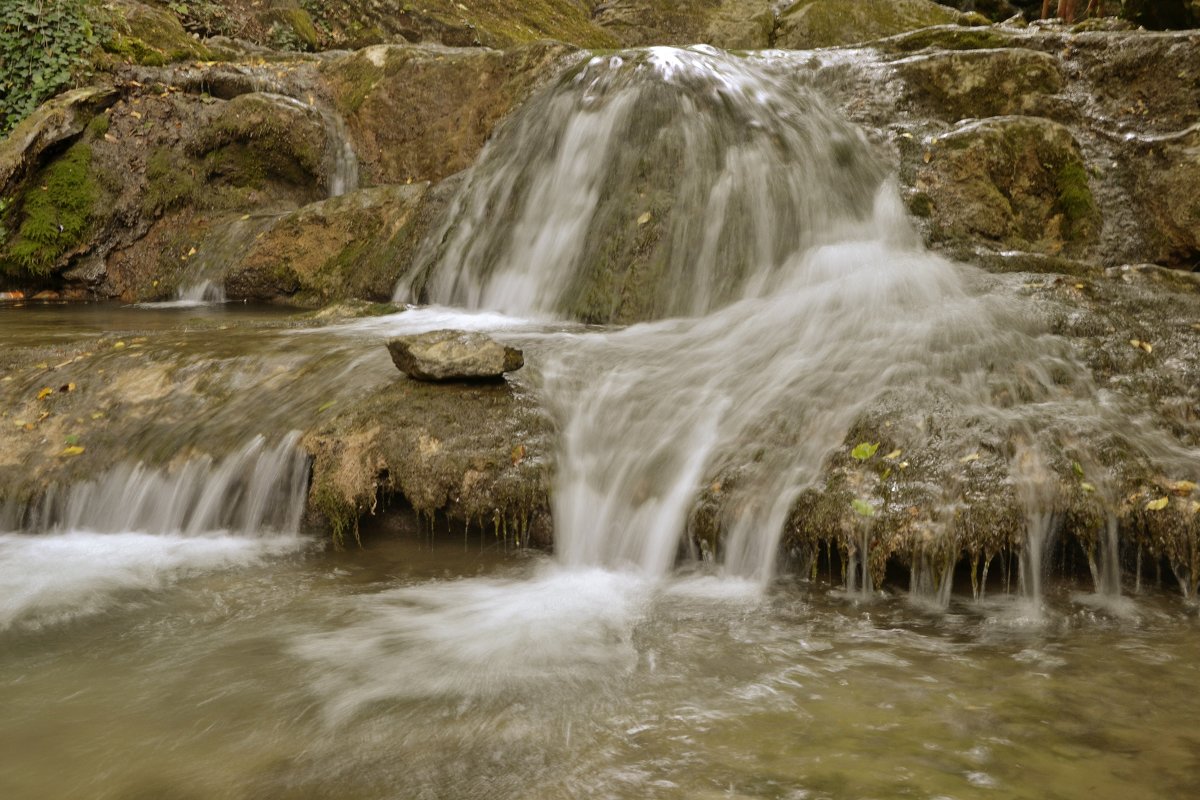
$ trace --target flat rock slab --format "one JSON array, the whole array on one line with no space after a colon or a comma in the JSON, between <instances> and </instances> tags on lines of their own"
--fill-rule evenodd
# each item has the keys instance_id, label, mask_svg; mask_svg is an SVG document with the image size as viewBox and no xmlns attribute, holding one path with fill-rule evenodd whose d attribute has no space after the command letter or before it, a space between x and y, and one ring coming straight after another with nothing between
<instances>
[{"instance_id":1,"label":"flat rock slab","mask_svg":"<svg viewBox=\"0 0 1200 800\"><path fill-rule=\"evenodd\" d=\"M524 365L523 354L520 350L500 344L486 334L456 330L439 330L418 334L398 337L389 341L387 347L397 368L416 380L440 382L451 381L474 381L500 378L505 373L518 369Z\"/></svg>"}]
</instances>

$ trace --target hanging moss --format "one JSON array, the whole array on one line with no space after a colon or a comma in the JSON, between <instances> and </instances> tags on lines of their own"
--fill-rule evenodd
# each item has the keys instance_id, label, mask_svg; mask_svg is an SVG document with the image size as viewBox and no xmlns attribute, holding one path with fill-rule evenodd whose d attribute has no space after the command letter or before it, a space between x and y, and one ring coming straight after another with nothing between
<instances>
[{"instance_id":1,"label":"hanging moss","mask_svg":"<svg viewBox=\"0 0 1200 800\"><path fill-rule=\"evenodd\" d=\"M1058 171L1056 176L1058 193L1057 204L1065 219L1068 233L1071 238L1082 238L1089 235L1097 214L1096 204L1089 186L1086 171L1081 162L1068 159Z\"/></svg>"},{"instance_id":2,"label":"hanging moss","mask_svg":"<svg viewBox=\"0 0 1200 800\"><path fill-rule=\"evenodd\" d=\"M22 201L18 217L21 221L16 235L0 256L0 271L11 274L47 275L61 256L81 241L90 228L98 193L91 171L92 151L86 143L78 143L40 172L29 184Z\"/></svg>"}]
</instances>

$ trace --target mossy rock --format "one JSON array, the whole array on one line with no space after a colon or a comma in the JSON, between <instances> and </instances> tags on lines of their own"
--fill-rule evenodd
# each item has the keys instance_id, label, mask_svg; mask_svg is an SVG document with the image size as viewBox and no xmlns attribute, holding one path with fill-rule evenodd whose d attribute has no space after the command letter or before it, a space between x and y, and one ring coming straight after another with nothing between
<instances>
[{"instance_id":1,"label":"mossy rock","mask_svg":"<svg viewBox=\"0 0 1200 800\"><path fill-rule=\"evenodd\" d=\"M929 198L931 205L931 226L935 242L969 242L987 247L1051 254L1080 252L1096 241L1101 221L1080 150L1069 130L1053 121L1038 118L1013 116L992 118L964 125L948 134L927 141L912 154L916 159L914 186Z\"/></svg>"},{"instance_id":2,"label":"mossy rock","mask_svg":"<svg viewBox=\"0 0 1200 800\"><path fill-rule=\"evenodd\" d=\"M310 205L278 219L269 229L254 238L224 279L229 297L262 300L288 299L297 304L314 306L351 298L378 301L389 301L400 274L406 269L416 244L415 221L428 184L406 186L389 186L366 189Z\"/></svg>"},{"instance_id":3,"label":"mossy rock","mask_svg":"<svg viewBox=\"0 0 1200 800\"><path fill-rule=\"evenodd\" d=\"M895 67L909 88L909 96L938 118L952 122L967 118L979 118L1019 114L1053 115L1062 109L1050 98L1062 90L1064 82L1057 58L1042 52L1014 48L1008 49L937 53L909 58L896 63Z\"/></svg>"},{"instance_id":4,"label":"mossy rock","mask_svg":"<svg viewBox=\"0 0 1200 800\"><path fill-rule=\"evenodd\" d=\"M240 186L258 189L270 182L284 183L301 189L314 200L324 193L326 178L327 131L320 114L314 109L294 100L262 94L245 94L223 103L214 104L210 117L187 143L188 155L205 160L209 178Z\"/></svg>"},{"instance_id":5,"label":"mossy rock","mask_svg":"<svg viewBox=\"0 0 1200 800\"><path fill-rule=\"evenodd\" d=\"M191 60L210 60L213 54L200 42L185 31L179 19L168 10L129 0L115 0L109 5L112 34L104 46L105 51L119 59L143 66L161 66L172 62Z\"/></svg>"},{"instance_id":6,"label":"mossy rock","mask_svg":"<svg viewBox=\"0 0 1200 800\"><path fill-rule=\"evenodd\" d=\"M875 42L874 46L886 52L903 53L913 53L925 50L952 51L965 51L1003 48L1017 45L1016 37L1011 33L998 26L967 27L960 25L941 25L904 33Z\"/></svg>"},{"instance_id":7,"label":"mossy rock","mask_svg":"<svg viewBox=\"0 0 1200 800\"><path fill-rule=\"evenodd\" d=\"M965 16L954 10L927 0L799 0L785 10L780 18L775 40L776 46L792 49L809 49L866 42L926 27L961 22Z\"/></svg>"},{"instance_id":8,"label":"mossy rock","mask_svg":"<svg viewBox=\"0 0 1200 800\"><path fill-rule=\"evenodd\" d=\"M45 276L64 264L63 259L86 238L95 220L102 194L92 171L92 150L87 142L79 142L35 174L12 210L0 222L6 226L11 225L14 231L0 250L0 272L12 277L34 277Z\"/></svg>"},{"instance_id":9,"label":"mossy rock","mask_svg":"<svg viewBox=\"0 0 1200 800\"><path fill-rule=\"evenodd\" d=\"M677 45L708 44L726 49L762 49L772 45L775 25L775 15L770 0L707 0L703 2L686 2L682 0L614 0L598 6L595 13L595 23L612 33L624 46Z\"/></svg>"},{"instance_id":10,"label":"mossy rock","mask_svg":"<svg viewBox=\"0 0 1200 800\"><path fill-rule=\"evenodd\" d=\"M370 182L388 184L439 180L470 166L499 121L527 97L539 82L557 70L574 49L555 43L538 43L506 51L480 50L437 51L415 46L381 45L321 64L321 73L329 85L335 105L347 120L363 173Z\"/></svg>"}]
</instances>

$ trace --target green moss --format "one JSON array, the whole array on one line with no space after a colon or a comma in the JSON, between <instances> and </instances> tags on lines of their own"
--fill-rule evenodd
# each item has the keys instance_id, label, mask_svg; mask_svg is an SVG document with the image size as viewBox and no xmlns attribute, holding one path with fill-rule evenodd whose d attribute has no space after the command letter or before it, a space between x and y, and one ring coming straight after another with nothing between
<instances>
[{"instance_id":1,"label":"green moss","mask_svg":"<svg viewBox=\"0 0 1200 800\"><path fill-rule=\"evenodd\" d=\"M311 17L305 10L298 8L281 10L281 20L289 26L299 41L305 45L310 51L318 48L318 32Z\"/></svg>"},{"instance_id":2,"label":"green moss","mask_svg":"<svg viewBox=\"0 0 1200 800\"><path fill-rule=\"evenodd\" d=\"M91 173L92 151L86 143L78 143L42 170L29 185L22 199L20 217L22 221L16 235L0 258L0 271L44 275L50 272L59 258L82 240L90 228L99 191Z\"/></svg>"},{"instance_id":3,"label":"green moss","mask_svg":"<svg viewBox=\"0 0 1200 800\"><path fill-rule=\"evenodd\" d=\"M916 31L902 35L888 42L885 49L900 52L913 52L930 48L942 50L968 50L1005 48L1011 46L1011 40L1006 36L986 27L972 28L957 27L953 28L936 27Z\"/></svg>"},{"instance_id":4,"label":"green moss","mask_svg":"<svg viewBox=\"0 0 1200 800\"><path fill-rule=\"evenodd\" d=\"M1058 194L1057 199L1057 206L1064 216L1068 231L1072 238L1088 237L1095 222L1097 208L1088 183L1087 174L1082 164L1076 160L1068 160L1058 171L1056 177Z\"/></svg>"},{"instance_id":5,"label":"green moss","mask_svg":"<svg viewBox=\"0 0 1200 800\"><path fill-rule=\"evenodd\" d=\"M917 193L910 198L908 205L910 212L915 216L922 218L928 218L932 216L934 208L932 200L927 193Z\"/></svg>"},{"instance_id":6,"label":"green moss","mask_svg":"<svg viewBox=\"0 0 1200 800\"><path fill-rule=\"evenodd\" d=\"M96 115L89 123L87 127L88 136L92 139L102 138L109 131L110 125L109 115L101 113Z\"/></svg>"},{"instance_id":7,"label":"green moss","mask_svg":"<svg viewBox=\"0 0 1200 800\"><path fill-rule=\"evenodd\" d=\"M145 189L142 200L143 212L149 216L156 216L193 200L197 195L199 188L194 166L181 154L168 147L162 146L155 150L147 160Z\"/></svg>"},{"instance_id":8,"label":"green moss","mask_svg":"<svg viewBox=\"0 0 1200 800\"><path fill-rule=\"evenodd\" d=\"M346 116L357 112L375 87L384 76L383 70L375 65L366 55L360 53L350 58L336 62L323 69L331 83L338 110Z\"/></svg>"}]
</instances>

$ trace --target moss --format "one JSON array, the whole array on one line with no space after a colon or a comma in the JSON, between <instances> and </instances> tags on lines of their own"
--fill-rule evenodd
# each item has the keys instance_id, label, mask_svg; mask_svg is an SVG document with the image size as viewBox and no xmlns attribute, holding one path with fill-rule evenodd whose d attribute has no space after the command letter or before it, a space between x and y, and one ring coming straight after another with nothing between
<instances>
[{"instance_id":1,"label":"moss","mask_svg":"<svg viewBox=\"0 0 1200 800\"><path fill-rule=\"evenodd\" d=\"M913 215L922 218L928 218L932 216L934 210L934 206L932 200L927 193L919 192L911 197L908 202L908 208Z\"/></svg>"},{"instance_id":2,"label":"moss","mask_svg":"<svg viewBox=\"0 0 1200 800\"><path fill-rule=\"evenodd\" d=\"M1076 160L1067 160L1056 173L1057 191L1057 206L1063 214L1068 227L1067 231L1071 238L1085 238L1091 235L1097 213L1097 207L1089 185L1086 171L1082 163Z\"/></svg>"},{"instance_id":3,"label":"moss","mask_svg":"<svg viewBox=\"0 0 1200 800\"><path fill-rule=\"evenodd\" d=\"M92 140L101 138L109 131L110 125L110 120L107 114L97 114L89 123L87 127L87 134Z\"/></svg>"},{"instance_id":4,"label":"moss","mask_svg":"<svg viewBox=\"0 0 1200 800\"><path fill-rule=\"evenodd\" d=\"M316 50L318 46L318 32L311 17L305 10L298 8L280 10L280 21L288 25L298 40L310 50Z\"/></svg>"},{"instance_id":5,"label":"moss","mask_svg":"<svg viewBox=\"0 0 1200 800\"><path fill-rule=\"evenodd\" d=\"M39 173L29 185L22 199L20 217L22 221L16 235L0 258L0 271L12 273L23 272L33 275L46 275L51 271L60 257L81 241L90 229L99 192L91 172L92 151L89 145L82 142L75 145Z\"/></svg>"},{"instance_id":6,"label":"moss","mask_svg":"<svg viewBox=\"0 0 1200 800\"><path fill-rule=\"evenodd\" d=\"M987 27L974 27L970 28L958 27L934 27L903 34L887 41L881 49L896 52L913 52L930 48L955 51L1005 48L1013 45L1009 37Z\"/></svg>"},{"instance_id":7,"label":"moss","mask_svg":"<svg viewBox=\"0 0 1200 800\"><path fill-rule=\"evenodd\" d=\"M384 77L383 69L375 65L365 53L358 53L354 57L335 62L323 69L331 84L336 105L341 113L347 116L357 113L380 80Z\"/></svg>"},{"instance_id":8,"label":"moss","mask_svg":"<svg viewBox=\"0 0 1200 800\"><path fill-rule=\"evenodd\" d=\"M199 191L199 185L195 175L195 168L187 159L176 151L166 146L157 147L147 160L146 173L146 185L142 200L142 209L147 216L159 216L167 211L194 200Z\"/></svg>"}]
</instances>

